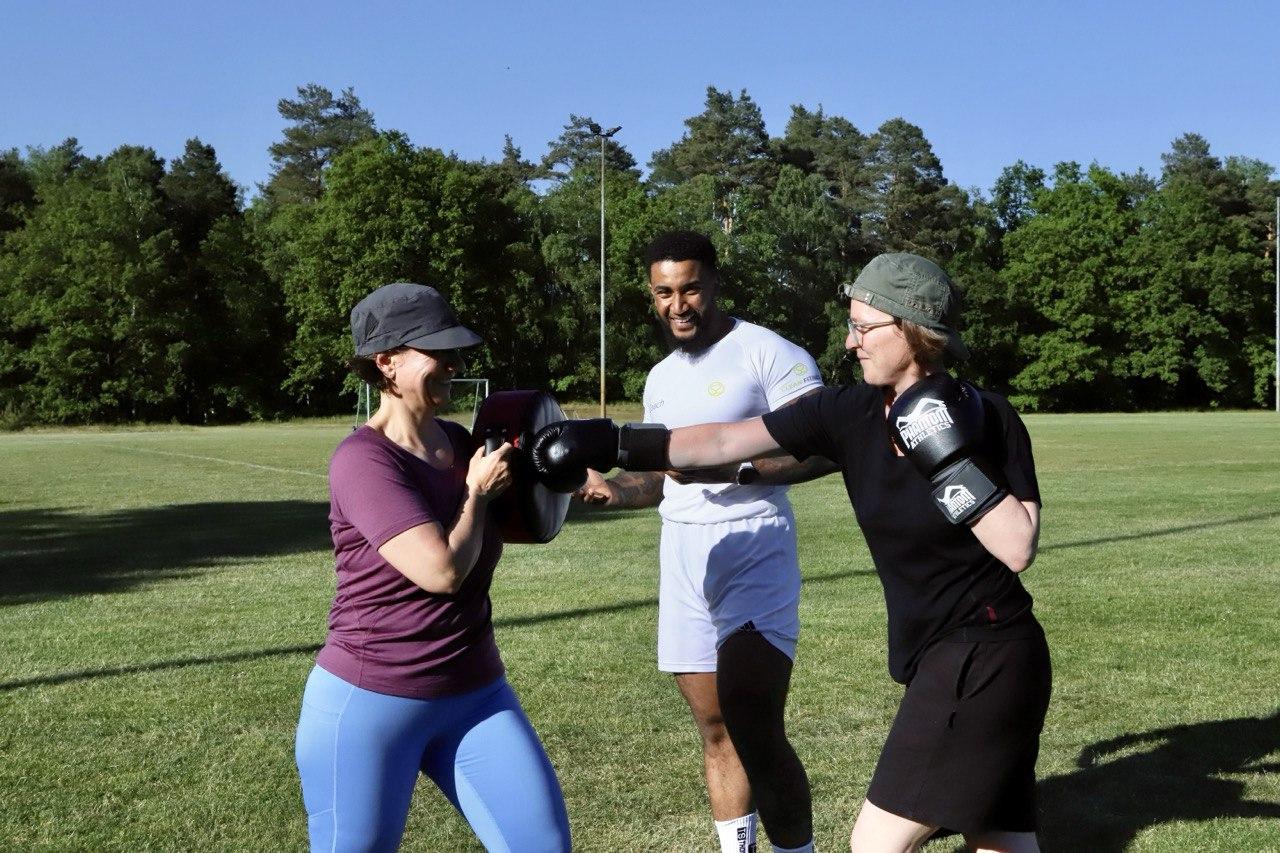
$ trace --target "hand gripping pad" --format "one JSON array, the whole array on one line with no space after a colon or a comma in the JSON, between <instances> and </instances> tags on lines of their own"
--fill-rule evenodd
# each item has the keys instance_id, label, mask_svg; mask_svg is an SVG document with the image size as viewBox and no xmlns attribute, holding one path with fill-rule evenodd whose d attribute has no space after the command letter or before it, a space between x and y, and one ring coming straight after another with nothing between
<instances>
[{"instance_id":1,"label":"hand gripping pad","mask_svg":"<svg viewBox=\"0 0 1280 853\"><path fill-rule=\"evenodd\" d=\"M557 535L566 520L571 495L554 492L538 481L529 457L528 448L534 435L545 425L566 419L556 400L545 392L518 390L497 392L486 397L479 407L473 429L473 441L492 449L506 439L517 448L512 460L513 484L490 504L489 510L500 527L505 543L546 543Z\"/></svg>"}]
</instances>

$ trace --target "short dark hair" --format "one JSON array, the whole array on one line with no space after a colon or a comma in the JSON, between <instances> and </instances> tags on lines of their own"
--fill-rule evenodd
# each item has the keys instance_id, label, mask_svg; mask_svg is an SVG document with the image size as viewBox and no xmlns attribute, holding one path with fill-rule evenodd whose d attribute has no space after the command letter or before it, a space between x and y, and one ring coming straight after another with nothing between
<instances>
[{"instance_id":1,"label":"short dark hair","mask_svg":"<svg viewBox=\"0 0 1280 853\"><path fill-rule=\"evenodd\" d=\"M708 237L698 232L686 230L674 230L661 233L650 242L644 252L645 268L649 268L655 263L666 260L675 261L695 260L699 262L707 271L718 275L718 259L716 249Z\"/></svg>"},{"instance_id":2,"label":"short dark hair","mask_svg":"<svg viewBox=\"0 0 1280 853\"><path fill-rule=\"evenodd\" d=\"M347 359L347 366L350 372L362 381L380 391L386 391L390 389L390 382L377 365L375 359L376 353L372 356L363 356L353 355ZM408 347L401 346L385 351L389 355L405 351Z\"/></svg>"}]
</instances>

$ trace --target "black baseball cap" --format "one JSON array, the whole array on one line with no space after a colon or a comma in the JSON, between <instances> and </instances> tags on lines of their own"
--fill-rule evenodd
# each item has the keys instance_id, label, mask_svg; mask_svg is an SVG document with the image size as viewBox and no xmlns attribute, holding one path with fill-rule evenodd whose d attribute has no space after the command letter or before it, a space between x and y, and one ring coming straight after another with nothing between
<instances>
[{"instance_id":1,"label":"black baseball cap","mask_svg":"<svg viewBox=\"0 0 1280 853\"><path fill-rule=\"evenodd\" d=\"M477 334L460 324L452 309L438 291L431 287L414 283L398 282L384 285L363 298L351 311L351 327L356 356L366 357L403 346L426 350L445 350L472 346L483 342Z\"/></svg>"}]
</instances>

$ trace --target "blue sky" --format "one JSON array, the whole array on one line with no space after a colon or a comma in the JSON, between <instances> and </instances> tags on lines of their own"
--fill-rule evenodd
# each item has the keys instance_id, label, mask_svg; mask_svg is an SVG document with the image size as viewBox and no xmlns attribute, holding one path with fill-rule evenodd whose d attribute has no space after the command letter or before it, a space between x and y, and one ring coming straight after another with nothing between
<instances>
[{"instance_id":1,"label":"blue sky","mask_svg":"<svg viewBox=\"0 0 1280 853\"><path fill-rule=\"evenodd\" d=\"M532 158L539 157L573 112L624 128L619 137L641 163L684 133L684 119L701 111L706 87L748 91L761 107L771 133L780 135L795 103L845 116L866 133L896 115L923 127L950 178L964 187L990 187L1002 167L1020 158L1046 168L1065 158L1157 173L1171 139L1189 130L1203 134L1217 155L1245 154L1280 166L1280 50L1280 4L1265 2L930 2L548 2L358 2L81 3L0 1L0 148L53 145L74 134L88 154L103 154L123 143L145 144L172 159L191 135L214 145L227 172L247 189L268 177L268 146L282 131L275 103L307 82L354 89L382 127L404 130L415 143L448 149L468 158L498 158L505 132Z\"/></svg>"}]
</instances>

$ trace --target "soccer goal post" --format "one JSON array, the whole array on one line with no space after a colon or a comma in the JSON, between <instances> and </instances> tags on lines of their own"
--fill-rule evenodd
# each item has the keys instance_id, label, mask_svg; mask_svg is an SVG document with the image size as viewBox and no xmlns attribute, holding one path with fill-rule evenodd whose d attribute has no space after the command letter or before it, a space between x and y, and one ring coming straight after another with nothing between
<instances>
[{"instance_id":1,"label":"soccer goal post","mask_svg":"<svg viewBox=\"0 0 1280 853\"><path fill-rule=\"evenodd\" d=\"M471 413L468 427L469 431L473 430L480 403L489 395L489 380L485 378L462 378L450 380L454 390L450 406L446 409L455 412L463 412L468 405Z\"/></svg>"}]
</instances>

